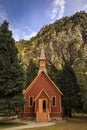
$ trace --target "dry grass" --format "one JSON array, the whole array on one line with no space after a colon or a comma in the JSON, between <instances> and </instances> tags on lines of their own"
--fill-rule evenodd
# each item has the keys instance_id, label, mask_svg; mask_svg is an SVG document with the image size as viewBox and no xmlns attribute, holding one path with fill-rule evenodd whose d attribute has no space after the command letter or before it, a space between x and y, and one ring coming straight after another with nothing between
<instances>
[{"instance_id":1,"label":"dry grass","mask_svg":"<svg viewBox=\"0 0 87 130\"><path fill-rule=\"evenodd\" d=\"M23 129L26 130L87 130L87 120L85 119L71 118L67 118L67 119L62 120L64 121L56 121L56 124L52 126L44 127L35 128Z\"/></svg>"},{"instance_id":2,"label":"dry grass","mask_svg":"<svg viewBox=\"0 0 87 130\"><path fill-rule=\"evenodd\" d=\"M87 119L75 118L66 118L61 121L56 121L56 124L52 126L44 127L34 128L22 129L25 130L87 130ZM4 130L2 129L7 128L18 126L20 126L25 125L23 123L11 122L7 123L9 122L0 122L0 129Z\"/></svg>"}]
</instances>

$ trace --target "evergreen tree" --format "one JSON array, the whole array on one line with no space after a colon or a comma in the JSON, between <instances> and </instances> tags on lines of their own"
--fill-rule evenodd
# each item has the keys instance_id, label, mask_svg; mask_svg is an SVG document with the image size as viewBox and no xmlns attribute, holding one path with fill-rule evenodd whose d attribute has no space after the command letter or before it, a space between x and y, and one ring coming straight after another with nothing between
<instances>
[{"instance_id":1,"label":"evergreen tree","mask_svg":"<svg viewBox=\"0 0 87 130\"><path fill-rule=\"evenodd\" d=\"M69 63L66 63L64 66L63 70L62 70L59 72L58 72L56 80L57 85L58 85L63 93L63 97L62 99L63 105L64 115L66 115L70 117L72 116L72 111L77 111L81 110L82 106L81 95L79 86L78 86L76 77L74 72L72 68Z\"/></svg>"},{"instance_id":2,"label":"evergreen tree","mask_svg":"<svg viewBox=\"0 0 87 130\"><path fill-rule=\"evenodd\" d=\"M35 63L31 58L30 61L26 71L26 86L27 88L29 84L33 81L36 76L38 72L38 68Z\"/></svg>"},{"instance_id":3,"label":"evergreen tree","mask_svg":"<svg viewBox=\"0 0 87 130\"><path fill-rule=\"evenodd\" d=\"M24 100L22 92L24 83L24 75L23 71L22 66L20 66L17 56L18 52L16 47L15 46L15 42L13 38L12 37L12 32L8 30L8 25L7 21L4 21L2 25L0 27L0 116L1 114L8 115L15 114L15 113L17 109L18 108L22 108L24 103Z\"/></svg>"},{"instance_id":4,"label":"evergreen tree","mask_svg":"<svg viewBox=\"0 0 87 130\"><path fill-rule=\"evenodd\" d=\"M75 71L76 73L79 86L80 86L82 99L83 103L83 110L82 108L83 112L87 113L87 69L86 65L82 65L77 68L75 68Z\"/></svg>"}]
</instances>

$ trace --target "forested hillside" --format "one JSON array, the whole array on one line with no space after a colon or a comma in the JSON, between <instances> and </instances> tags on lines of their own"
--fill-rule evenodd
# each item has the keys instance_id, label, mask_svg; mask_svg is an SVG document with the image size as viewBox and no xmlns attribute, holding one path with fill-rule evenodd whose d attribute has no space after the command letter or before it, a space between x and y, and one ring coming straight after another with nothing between
<instances>
[{"instance_id":1,"label":"forested hillside","mask_svg":"<svg viewBox=\"0 0 87 130\"><path fill-rule=\"evenodd\" d=\"M64 61L68 61L73 65L82 64L86 63L87 57L87 13L83 12L76 13L76 14L70 17L65 17L59 20L54 23L49 25L45 25L38 33L36 36L37 37L32 37L29 41L23 40L18 42L16 45L19 51L19 56L21 59L22 64L26 67L27 67L30 58L33 58L34 60L38 59L40 52L40 45L43 44L45 45L46 56L48 60L49 58L51 63L52 62L58 69L58 66L59 64L62 65L66 62Z\"/></svg>"}]
</instances>

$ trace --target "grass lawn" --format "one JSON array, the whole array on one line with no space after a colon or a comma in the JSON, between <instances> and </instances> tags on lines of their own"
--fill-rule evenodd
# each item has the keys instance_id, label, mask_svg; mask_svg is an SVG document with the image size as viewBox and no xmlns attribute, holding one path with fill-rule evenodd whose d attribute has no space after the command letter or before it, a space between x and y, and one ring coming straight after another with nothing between
<instances>
[{"instance_id":1,"label":"grass lawn","mask_svg":"<svg viewBox=\"0 0 87 130\"><path fill-rule=\"evenodd\" d=\"M18 126L27 125L24 123L12 122L2 121L0 121L0 130L6 128L14 127Z\"/></svg>"},{"instance_id":2,"label":"grass lawn","mask_svg":"<svg viewBox=\"0 0 87 130\"><path fill-rule=\"evenodd\" d=\"M64 121L56 121L56 124L52 126L45 127L33 128L21 129L24 130L87 130L87 119L77 118L66 118L64 119L62 120ZM12 127L26 125L22 123L13 122L9 122L3 121L1 122L0 123L0 130L2 129L3 130L4 128L8 128Z\"/></svg>"},{"instance_id":3,"label":"grass lawn","mask_svg":"<svg viewBox=\"0 0 87 130\"><path fill-rule=\"evenodd\" d=\"M52 126L44 127L35 128L23 129L24 130L87 130L87 120L85 119L71 118L66 118L68 119L64 119L64 121L56 121L56 124Z\"/></svg>"}]
</instances>

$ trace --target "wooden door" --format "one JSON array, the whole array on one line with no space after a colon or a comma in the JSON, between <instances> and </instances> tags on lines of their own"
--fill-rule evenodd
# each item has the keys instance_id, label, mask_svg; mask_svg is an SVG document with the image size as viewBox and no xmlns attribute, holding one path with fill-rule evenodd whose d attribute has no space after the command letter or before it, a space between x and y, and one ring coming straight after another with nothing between
<instances>
[{"instance_id":1,"label":"wooden door","mask_svg":"<svg viewBox=\"0 0 87 130\"><path fill-rule=\"evenodd\" d=\"M47 110L47 100L45 99L39 99L39 106L38 104L39 108L39 112L46 112Z\"/></svg>"},{"instance_id":2,"label":"wooden door","mask_svg":"<svg viewBox=\"0 0 87 130\"><path fill-rule=\"evenodd\" d=\"M39 107L39 112L43 112L42 109L42 107L43 99L39 99L39 105L38 103Z\"/></svg>"}]
</instances>

